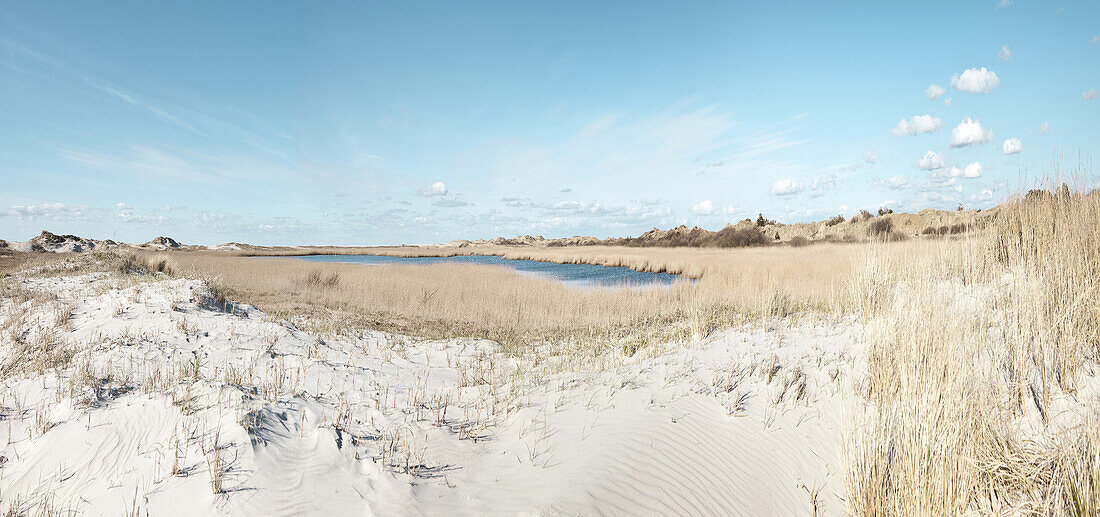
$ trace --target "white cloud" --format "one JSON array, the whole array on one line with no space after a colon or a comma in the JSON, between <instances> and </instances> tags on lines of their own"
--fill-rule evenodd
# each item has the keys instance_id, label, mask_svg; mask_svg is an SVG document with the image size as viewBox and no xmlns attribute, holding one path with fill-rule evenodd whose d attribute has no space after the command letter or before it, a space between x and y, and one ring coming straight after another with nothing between
<instances>
[{"instance_id":1,"label":"white cloud","mask_svg":"<svg viewBox=\"0 0 1100 517\"><path fill-rule=\"evenodd\" d=\"M998 54L999 58L1004 61L1011 61L1014 56L1014 52L1007 46L1002 46Z\"/></svg>"},{"instance_id":2,"label":"white cloud","mask_svg":"<svg viewBox=\"0 0 1100 517\"><path fill-rule=\"evenodd\" d=\"M1100 34L1097 34L1092 37L1090 41L1093 43L1100 43Z\"/></svg>"},{"instance_id":3,"label":"white cloud","mask_svg":"<svg viewBox=\"0 0 1100 517\"><path fill-rule=\"evenodd\" d=\"M1048 122L1043 122L1038 130L1027 129L1028 135L1044 135L1050 132L1050 126Z\"/></svg>"},{"instance_id":4,"label":"white cloud","mask_svg":"<svg viewBox=\"0 0 1100 517\"><path fill-rule=\"evenodd\" d=\"M805 185L789 178L788 179L784 179L774 182L770 190L771 194L779 196L784 196L796 194L804 190Z\"/></svg>"},{"instance_id":5,"label":"white cloud","mask_svg":"<svg viewBox=\"0 0 1100 517\"><path fill-rule=\"evenodd\" d=\"M691 211L697 215L714 215L719 212L714 206L711 200L706 200L694 205Z\"/></svg>"},{"instance_id":6,"label":"white cloud","mask_svg":"<svg viewBox=\"0 0 1100 517\"><path fill-rule=\"evenodd\" d=\"M430 197L431 196L445 196L448 192L447 188L443 182L436 182L418 190L418 193L422 196Z\"/></svg>"},{"instance_id":7,"label":"white cloud","mask_svg":"<svg viewBox=\"0 0 1100 517\"><path fill-rule=\"evenodd\" d=\"M878 155L876 149L872 148L864 153L863 159L866 163L873 164L877 162Z\"/></svg>"},{"instance_id":8,"label":"white cloud","mask_svg":"<svg viewBox=\"0 0 1100 517\"><path fill-rule=\"evenodd\" d=\"M890 132L896 136L910 136L919 134L939 131L942 125L942 121L940 118L931 116L926 114L914 116L907 120L903 118Z\"/></svg>"},{"instance_id":9,"label":"white cloud","mask_svg":"<svg viewBox=\"0 0 1100 517\"><path fill-rule=\"evenodd\" d=\"M961 169L957 167L952 167L946 170L936 173L936 178L948 178L952 179L961 177L963 178L972 179L980 177L983 172L983 168L979 162L974 162ZM954 184L954 182L950 182L949 184Z\"/></svg>"},{"instance_id":10,"label":"white cloud","mask_svg":"<svg viewBox=\"0 0 1100 517\"><path fill-rule=\"evenodd\" d=\"M968 178L976 178L981 176L983 172L983 169L980 163L975 162L966 166L963 171L963 177Z\"/></svg>"},{"instance_id":11,"label":"white cloud","mask_svg":"<svg viewBox=\"0 0 1100 517\"><path fill-rule=\"evenodd\" d=\"M72 206L61 203L45 203L45 204L25 206L23 205L14 205L9 208L6 215L11 215L21 219L64 219L85 220L95 215L93 214L100 210L90 208L83 206Z\"/></svg>"},{"instance_id":12,"label":"white cloud","mask_svg":"<svg viewBox=\"0 0 1100 517\"><path fill-rule=\"evenodd\" d=\"M131 206L125 203L120 202L115 205L115 208L121 211L126 211L133 210Z\"/></svg>"},{"instance_id":13,"label":"white cloud","mask_svg":"<svg viewBox=\"0 0 1100 517\"><path fill-rule=\"evenodd\" d=\"M1009 6L1013 4L1013 0L999 0L999 1L996 8L999 9Z\"/></svg>"},{"instance_id":14,"label":"white cloud","mask_svg":"<svg viewBox=\"0 0 1100 517\"><path fill-rule=\"evenodd\" d=\"M960 74L953 75L951 81L951 86L957 90L973 93L990 93L999 86L1000 82L995 72L983 67L981 69L973 68L965 70Z\"/></svg>"},{"instance_id":15,"label":"white cloud","mask_svg":"<svg viewBox=\"0 0 1100 517\"><path fill-rule=\"evenodd\" d=\"M895 174L894 176L884 180L876 180L873 184L877 186L884 186L890 189L897 190L906 189L909 185L909 181L903 176Z\"/></svg>"},{"instance_id":16,"label":"white cloud","mask_svg":"<svg viewBox=\"0 0 1100 517\"><path fill-rule=\"evenodd\" d=\"M944 105L949 106L952 104L952 98L950 97L948 97L944 99Z\"/></svg>"},{"instance_id":17,"label":"white cloud","mask_svg":"<svg viewBox=\"0 0 1100 517\"><path fill-rule=\"evenodd\" d=\"M1090 100L1096 97L1099 93L1095 88L1091 88L1082 94L1082 100L1085 101Z\"/></svg>"},{"instance_id":18,"label":"white cloud","mask_svg":"<svg viewBox=\"0 0 1100 517\"><path fill-rule=\"evenodd\" d=\"M922 170L937 170L946 167L946 161L943 155L930 150L918 161L918 168Z\"/></svg>"},{"instance_id":19,"label":"white cloud","mask_svg":"<svg viewBox=\"0 0 1100 517\"><path fill-rule=\"evenodd\" d=\"M953 147L972 146L984 144L992 140L993 136L992 130L987 128L982 127L979 120L966 117L957 127L952 130L950 138L950 145Z\"/></svg>"},{"instance_id":20,"label":"white cloud","mask_svg":"<svg viewBox=\"0 0 1100 517\"><path fill-rule=\"evenodd\" d=\"M462 200L454 199L449 199L441 198L432 203L432 206L450 208L467 206L470 204Z\"/></svg>"},{"instance_id":21,"label":"white cloud","mask_svg":"<svg viewBox=\"0 0 1100 517\"><path fill-rule=\"evenodd\" d=\"M1022 141L1017 138L1009 138L1004 141L1002 146L1003 154L1014 154L1018 153L1022 151Z\"/></svg>"},{"instance_id":22,"label":"white cloud","mask_svg":"<svg viewBox=\"0 0 1100 517\"><path fill-rule=\"evenodd\" d=\"M936 84L931 84L926 90L926 94L930 100L934 100L940 97L946 93L946 89Z\"/></svg>"}]
</instances>

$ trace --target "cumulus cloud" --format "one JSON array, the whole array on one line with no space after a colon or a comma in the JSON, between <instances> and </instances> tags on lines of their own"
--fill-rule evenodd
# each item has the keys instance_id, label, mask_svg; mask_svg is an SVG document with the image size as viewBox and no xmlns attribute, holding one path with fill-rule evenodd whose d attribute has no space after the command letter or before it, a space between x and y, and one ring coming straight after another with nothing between
<instances>
[{"instance_id":1,"label":"cumulus cloud","mask_svg":"<svg viewBox=\"0 0 1100 517\"><path fill-rule=\"evenodd\" d=\"M692 208L692 212L698 215L713 215L718 213L718 211L715 207L711 200L708 199L696 204Z\"/></svg>"},{"instance_id":2,"label":"cumulus cloud","mask_svg":"<svg viewBox=\"0 0 1100 517\"><path fill-rule=\"evenodd\" d=\"M967 69L960 74L953 75L951 81L951 86L957 90L972 93L990 93L999 86L1000 82L996 74L992 71L984 67Z\"/></svg>"},{"instance_id":3,"label":"cumulus cloud","mask_svg":"<svg viewBox=\"0 0 1100 517\"><path fill-rule=\"evenodd\" d=\"M918 168L922 170L937 170L946 167L946 161L943 155L930 150L918 161Z\"/></svg>"},{"instance_id":4,"label":"cumulus cloud","mask_svg":"<svg viewBox=\"0 0 1100 517\"><path fill-rule=\"evenodd\" d=\"M998 56L1001 60L1006 61L1010 61L1014 58L1014 53L1007 45L1001 47L1000 51L998 52Z\"/></svg>"},{"instance_id":5,"label":"cumulus cloud","mask_svg":"<svg viewBox=\"0 0 1100 517\"><path fill-rule=\"evenodd\" d=\"M952 167L944 171L937 173L935 177L944 178L958 178L960 177L970 179L979 178L982 174L984 169L979 162L974 162L961 169L957 167Z\"/></svg>"},{"instance_id":6,"label":"cumulus cloud","mask_svg":"<svg viewBox=\"0 0 1100 517\"><path fill-rule=\"evenodd\" d=\"M983 172L983 169L980 163L975 162L966 166L963 171L963 177L968 178L976 178L981 176Z\"/></svg>"},{"instance_id":7,"label":"cumulus cloud","mask_svg":"<svg viewBox=\"0 0 1100 517\"><path fill-rule=\"evenodd\" d=\"M926 114L914 116L907 120L903 118L890 132L896 136L908 136L939 131L942 125L942 121L940 118L931 116Z\"/></svg>"},{"instance_id":8,"label":"cumulus cloud","mask_svg":"<svg viewBox=\"0 0 1100 517\"><path fill-rule=\"evenodd\" d=\"M1091 88L1087 91L1083 92L1082 96L1082 100L1087 101L1097 97L1098 92L1095 88Z\"/></svg>"},{"instance_id":9,"label":"cumulus cloud","mask_svg":"<svg viewBox=\"0 0 1100 517\"><path fill-rule=\"evenodd\" d=\"M952 147L974 146L983 144L992 140L993 136L992 130L987 128L982 127L979 120L966 117L958 126L952 130L949 142Z\"/></svg>"},{"instance_id":10,"label":"cumulus cloud","mask_svg":"<svg viewBox=\"0 0 1100 517\"><path fill-rule=\"evenodd\" d=\"M1013 0L999 0L999 1L996 8L999 9L1006 7L1007 7L1013 4Z\"/></svg>"},{"instance_id":11,"label":"cumulus cloud","mask_svg":"<svg viewBox=\"0 0 1100 517\"><path fill-rule=\"evenodd\" d=\"M946 89L936 84L930 84L926 90L926 94L930 100L934 100L942 96L946 93Z\"/></svg>"},{"instance_id":12,"label":"cumulus cloud","mask_svg":"<svg viewBox=\"0 0 1100 517\"><path fill-rule=\"evenodd\" d=\"M1014 154L1018 153L1022 151L1022 141L1017 138L1011 138L1005 140L1002 147L1003 151L1003 154Z\"/></svg>"},{"instance_id":13,"label":"cumulus cloud","mask_svg":"<svg viewBox=\"0 0 1100 517\"><path fill-rule=\"evenodd\" d=\"M789 178L774 182L770 190L771 194L778 196L786 196L796 194L804 190L806 185Z\"/></svg>"},{"instance_id":14,"label":"cumulus cloud","mask_svg":"<svg viewBox=\"0 0 1100 517\"><path fill-rule=\"evenodd\" d=\"M728 205L724 208L715 205L712 201L708 199L696 204L692 208L692 212L697 215L704 216L724 214L733 214L737 212L738 208L732 205Z\"/></svg>"},{"instance_id":15,"label":"cumulus cloud","mask_svg":"<svg viewBox=\"0 0 1100 517\"><path fill-rule=\"evenodd\" d=\"M423 187L417 191L422 196L428 197L435 196L445 196L448 192L447 188L443 182L436 182L428 186Z\"/></svg>"}]
</instances>

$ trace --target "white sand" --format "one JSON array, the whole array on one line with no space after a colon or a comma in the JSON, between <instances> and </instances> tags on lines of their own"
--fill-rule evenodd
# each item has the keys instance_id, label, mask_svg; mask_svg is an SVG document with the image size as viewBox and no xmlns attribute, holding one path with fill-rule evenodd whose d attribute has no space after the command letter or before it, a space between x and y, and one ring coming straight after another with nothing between
<instances>
[{"instance_id":1,"label":"white sand","mask_svg":"<svg viewBox=\"0 0 1100 517\"><path fill-rule=\"evenodd\" d=\"M58 302L27 301L21 308L9 300L0 309L0 325L27 309L28 342L54 332L79 352L62 372L13 376L0 386L0 456L0 508L117 516L136 507L153 515L291 515L316 514L433 515L812 515L811 492L828 515L844 512L840 439L855 400L850 386L858 328L852 321L776 321L777 328L742 328L685 343L664 345L648 357L624 358L618 351L597 359L607 367L577 370L542 348L525 358L504 358L495 343L469 339L425 341L370 331L352 336L317 336L286 326L247 306L234 306L232 314L195 305L200 284L186 280L131 281L102 275L24 280L27 289L58 294ZM19 349L7 331L0 339L0 356L7 362ZM71 329L59 324L55 308L72 309ZM212 472L222 472L223 492L213 493Z\"/></svg>"}]
</instances>

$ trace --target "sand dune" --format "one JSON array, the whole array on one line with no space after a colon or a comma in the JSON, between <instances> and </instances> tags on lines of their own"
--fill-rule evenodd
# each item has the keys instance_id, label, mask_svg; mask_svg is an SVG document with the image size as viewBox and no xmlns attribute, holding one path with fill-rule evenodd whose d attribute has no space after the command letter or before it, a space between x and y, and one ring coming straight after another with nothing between
<instances>
[{"instance_id":1,"label":"sand dune","mask_svg":"<svg viewBox=\"0 0 1100 517\"><path fill-rule=\"evenodd\" d=\"M46 322L67 311L71 314L56 339L75 353L61 369L38 372L33 367L6 379L2 389L7 428L0 426L4 475L0 483L5 508L43 508L92 514L117 514L136 506L155 514L279 515L369 513L376 514L632 514L655 509L681 515L781 513L812 515L811 492L824 508L842 509L838 442L848 390L842 388L850 360L843 355L857 335L851 322L835 320L826 325L778 320L773 328L739 328L679 347L658 347L645 357L615 357L596 370L551 369L549 356L536 365L528 359L502 356L493 342L465 339L422 341L375 332L341 336L316 336L277 322L251 307L230 304L228 312L204 306L201 283L179 279L145 280L96 274L74 277L24 279L17 286L29 293L57 293L57 300L4 303L5 319L20 313ZM5 340L5 362L17 350Z\"/></svg>"}]
</instances>

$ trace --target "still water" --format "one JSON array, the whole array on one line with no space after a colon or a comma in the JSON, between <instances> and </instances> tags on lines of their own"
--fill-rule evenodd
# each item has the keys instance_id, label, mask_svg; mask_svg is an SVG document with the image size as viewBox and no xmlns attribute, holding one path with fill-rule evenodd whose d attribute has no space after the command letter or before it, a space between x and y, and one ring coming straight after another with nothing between
<instances>
[{"instance_id":1,"label":"still water","mask_svg":"<svg viewBox=\"0 0 1100 517\"><path fill-rule=\"evenodd\" d=\"M585 264L561 264L538 261L505 259L499 256L486 256L480 255L445 257L398 257L374 255L314 255L296 257L304 260L314 262L352 263L368 265L393 264L416 264L461 263L506 266L522 274L539 275L557 279L569 285L610 287L659 285L668 286L681 276L672 274L641 272L625 267L614 267Z\"/></svg>"}]
</instances>

